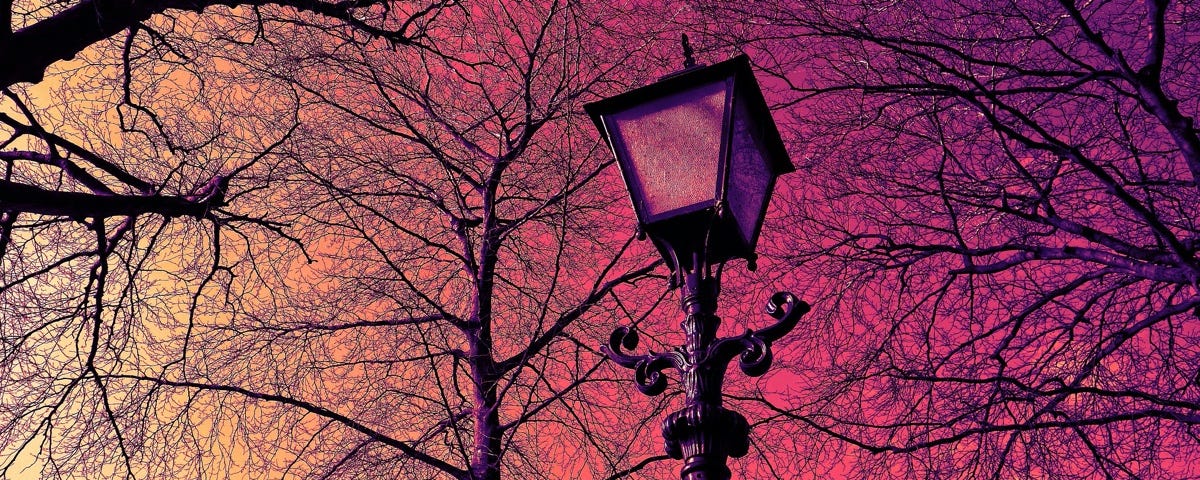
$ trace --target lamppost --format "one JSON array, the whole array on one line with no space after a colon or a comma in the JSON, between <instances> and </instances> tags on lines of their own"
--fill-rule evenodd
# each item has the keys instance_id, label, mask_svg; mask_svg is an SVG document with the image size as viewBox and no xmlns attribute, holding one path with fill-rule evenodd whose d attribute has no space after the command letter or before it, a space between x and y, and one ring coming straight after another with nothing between
<instances>
[{"instance_id":1,"label":"lamppost","mask_svg":"<svg viewBox=\"0 0 1200 480\"><path fill-rule=\"evenodd\" d=\"M584 106L617 159L639 222L639 231L650 238L672 271L670 287L680 287L686 344L665 352L637 355L630 353L638 344L637 331L624 326L615 330L603 350L616 364L635 370L636 387L646 395L657 395L666 389L665 368L677 368L687 405L664 420L662 429L667 455L685 461L680 475L683 480L728 480L731 475L725 460L748 453L750 427L742 414L723 408L721 389L728 363L740 355L739 368L750 377L765 374L772 360L771 344L792 330L809 306L788 292L775 293L768 302L767 312L777 320L773 325L726 338L715 337L721 320L715 314L721 274L726 260L745 258L751 271L755 269L755 248L770 194L777 176L794 170L745 55L706 67L696 67L684 36L685 69L652 84Z\"/></svg>"}]
</instances>

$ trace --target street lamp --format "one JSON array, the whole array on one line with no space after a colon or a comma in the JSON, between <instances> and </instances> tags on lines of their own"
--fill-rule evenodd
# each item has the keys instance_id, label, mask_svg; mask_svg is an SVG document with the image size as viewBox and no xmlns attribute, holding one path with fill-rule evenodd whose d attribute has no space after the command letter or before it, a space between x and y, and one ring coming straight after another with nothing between
<instances>
[{"instance_id":1,"label":"street lamp","mask_svg":"<svg viewBox=\"0 0 1200 480\"><path fill-rule=\"evenodd\" d=\"M777 320L773 325L733 337L716 339L720 320L715 314L721 272L728 259L745 258L751 271L755 268L755 248L766 207L777 176L794 170L745 55L706 67L695 67L684 36L685 69L655 83L584 106L616 157L632 200L641 233L650 238L672 271L670 287L680 286L686 344L666 352L637 355L621 352L637 348L637 332L627 327L618 327L602 350L619 365L635 370L636 387L647 396L661 393L666 387L665 368L677 368L687 405L663 420L663 434L668 456L685 461L680 474L683 480L725 480L731 477L725 460L747 454L749 427L743 415L722 407L721 387L728 364L740 354L739 368L749 376L763 375L772 363L771 344L792 330L809 306L789 293L775 293L768 303L767 312Z\"/></svg>"}]
</instances>

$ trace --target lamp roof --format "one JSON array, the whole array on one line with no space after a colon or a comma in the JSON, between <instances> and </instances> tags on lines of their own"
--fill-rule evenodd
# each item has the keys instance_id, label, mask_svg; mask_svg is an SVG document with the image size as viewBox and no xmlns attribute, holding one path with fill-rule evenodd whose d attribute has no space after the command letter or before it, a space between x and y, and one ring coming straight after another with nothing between
<instances>
[{"instance_id":1,"label":"lamp roof","mask_svg":"<svg viewBox=\"0 0 1200 480\"><path fill-rule=\"evenodd\" d=\"M749 56L742 54L725 61L704 67L693 67L667 76L654 83L585 105L585 109L611 149L612 147L610 135L605 126L602 117L626 110L632 107L725 78L734 77L734 93L740 101L744 102L750 116L762 124L762 139L769 163L775 175L785 174L795 170L785 149L777 127L751 69Z\"/></svg>"}]
</instances>

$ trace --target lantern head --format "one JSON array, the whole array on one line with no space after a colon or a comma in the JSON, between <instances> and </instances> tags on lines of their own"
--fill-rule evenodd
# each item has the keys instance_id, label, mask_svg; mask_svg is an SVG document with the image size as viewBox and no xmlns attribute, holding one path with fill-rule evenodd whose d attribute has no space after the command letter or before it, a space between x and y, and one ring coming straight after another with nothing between
<instances>
[{"instance_id":1,"label":"lantern head","mask_svg":"<svg viewBox=\"0 0 1200 480\"><path fill-rule=\"evenodd\" d=\"M753 269L756 243L776 177L794 170L753 73L747 56L743 55L706 67L694 67L666 77L652 84L584 106L614 154L630 194L641 231L650 237L673 270L715 264L734 258L746 258Z\"/></svg>"}]
</instances>

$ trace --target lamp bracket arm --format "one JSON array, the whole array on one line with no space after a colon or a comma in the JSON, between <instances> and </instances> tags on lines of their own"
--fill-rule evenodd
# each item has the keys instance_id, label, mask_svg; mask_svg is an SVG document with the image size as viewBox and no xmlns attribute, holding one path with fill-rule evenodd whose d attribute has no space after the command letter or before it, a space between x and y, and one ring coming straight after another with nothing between
<instances>
[{"instance_id":1,"label":"lamp bracket arm","mask_svg":"<svg viewBox=\"0 0 1200 480\"><path fill-rule=\"evenodd\" d=\"M787 292L778 292L769 299L766 310L768 314L777 319L776 323L758 330L747 329L743 334L733 337L719 339L710 346L708 354L710 361L726 364L740 354L739 367L746 375L754 377L760 376L768 370L773 359L771 344L793 330L802 316L812 309L809 305Z\"/></svg>"},{"instance_id":2,"label":"lamp bracket arm","mask_svg":"<svg viewBox=\"0 0 1200 480\"><path fill-rule=\"evenodd\" d=\"M792 331L798 323L801 317L811 310L810 305L788 292L777 292L768 299L765 309L767 314L777 319L777 322L767 327L757 330L753 335L769 343L776 341Z\"/></svg>"},{"instance_id":3,"label":"lamp bracket arm","mask_svg":"<svg viewBox=\"0 0 1200 480\"><path fill-rule=\"evenodd\" d=\"M635 371L635 382L637 387L643 394L651 396L660 394L665 390L667 377L661 371L671 367L680 368L687 359L678 349L665 352L651 352L641 355L623 353L622 350L630 351L637 347L639 340L637 331L629 327L619 327L611 334L607 345L601 346L601 351L609 358L619 365Z\"/></svg>"}]
</instances>

